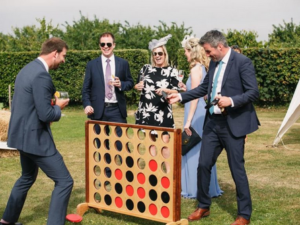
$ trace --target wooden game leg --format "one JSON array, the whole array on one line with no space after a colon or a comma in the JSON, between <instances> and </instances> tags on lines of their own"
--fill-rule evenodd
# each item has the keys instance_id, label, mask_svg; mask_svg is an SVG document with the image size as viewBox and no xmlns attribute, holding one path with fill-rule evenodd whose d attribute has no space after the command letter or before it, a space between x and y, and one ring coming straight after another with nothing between
<instances>
[{"instance_id":1,"label":"wooden game leg","mask_svg":"<svg viewBox=\"0 0 300 225\"><path fill-rule=\"evenodd\" d=\"M83 216L85 212L89 209L88 203L80 203L82 204L78 204L77 207L76 211L78 211L76 213L81 216Z\"/></svg>"},{"instance_id":2,"label":"wooden game leg","mask_svg":"<svg viewBox=\"0 0 300 225\"><path fill-rule=\"evenodd\" d=\"M172 222L167 223L166 225L188 225L188 220L186 219L181 219L180 221Z\"/></svg>"}]
</instances>

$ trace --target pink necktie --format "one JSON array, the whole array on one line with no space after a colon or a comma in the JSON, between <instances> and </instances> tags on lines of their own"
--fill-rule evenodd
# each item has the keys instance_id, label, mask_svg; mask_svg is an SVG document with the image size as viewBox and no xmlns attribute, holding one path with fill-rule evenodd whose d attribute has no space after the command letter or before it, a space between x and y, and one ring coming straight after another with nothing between
<instances>
[{"instance_id":1,"label":"pink necktie","mask_svg":"<svg viewBox=\"0 0 300 225\"><path fill-rule=\"evenodd\" d=\"M105 77L106 84L105 87L105 95L107 99L111 99L112 97L112 85L110 85L111 79L111 74L110 59L107 59L106 61L107 63Z\"/></svg>"}]
</instances>

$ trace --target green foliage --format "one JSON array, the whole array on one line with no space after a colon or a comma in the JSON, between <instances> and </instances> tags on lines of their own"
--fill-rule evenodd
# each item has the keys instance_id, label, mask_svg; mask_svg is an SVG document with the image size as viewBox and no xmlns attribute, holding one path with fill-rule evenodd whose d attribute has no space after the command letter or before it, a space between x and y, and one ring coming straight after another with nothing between
<instances>
[{"instance_id":1,"label":"green foliage","mask_svg":"<svg viewBox=\"0 0 300 225\"><path fill-rule=\"evenodd\" d=\"M241 48L259 47L263 47L263 46L262 42L258 42L256 39L258 38L257 32L253 31L240 30L242 31L228 29L227 34L224 34L227 40L229 46L236 45L237 45Z\"/></svg>"},{"instance_id":2,"label":"green foliage","mask_svg":"<svg viewBox=\"0 0 300 225\"><path fill-rule=\"evenodd\" d=\"M42 43L47 39L51 37L51 36L62 37L63 33L57 26L55 27L51 24L51 20L47 25L45 18L36 20L40 23L40 27L36 27L35 25L31 26L26 26L22 28L13 28L13 35L0 35L0 51L20 52L25 51L40 51Z\"/></svg>"},{"instance_id":3,"label":"green foliage","mask_svg":"<svg viewBox=\"0 0 300 225\"><path fill-rule=\"evenodd\" d=\"M100 56L100 51L68 51L66 63L61 65L59 69L50 71L54 84L57 90L68 91L72 103L81 103L81 93L87 62ZM13 90L16 76L23 66L33 60L38 56L39 52L24 52L20 53L0 53L0 67L1 75L0 96L8 103L8 85L11 85ZM138 72L143 65L149 62L149 56L147 50L115 50L115 55L126 59L129 63L132 76L135 82L137 79ZM125 92L127 104L132 105L137 104L139 94L133 89Z\"/></svg>"},{"instance_id":4,"label":"green foliage","mask_svg":"<svg viewBox=\"0 0 300 225\"><path fill-rule=\"evenodd\" d=\"M274 25L273 26L273 31L269 36L269 41L268 45L271 47L292 47L290 48L296 47L300 47L300 23L298 26L294 23L292 19L291 18L291 22L287 23L283 20L283 25L279 24L278 26Z\"/></svg>"},{"instance_id":5,"label":"green foliage","mask_svg":"<svg viewBox=\"0 0 300 225\"><path fill-rule=\"evenodd\" d=\"M116 48L119 49L148 49L148 45L151 40L155 38L156 38L156 34L155 30L153 30L151 26L144 26L138 23L137 25L131 25L126 20L124 25L120 24L120 36L117 42Z\"/></svg>"},{"instance_id":6,"label":"green foliage","mask_svg":"<svg viewBox=\"0 0 300 225\"><path fill-rule=\"evenodd\" d=\"M99 38L100 34L106 32L110 32L114 34L116 39L120 38L119 37L119 29L121 25L120 23L116 23L110 24L109 20L105 19L101 22L95 15L94 20L90 20L86 17L83 16L80 11L80 17L79 21L73 21L73 23L71 26L67 21L65 25L66 31L63 38L67 43L70 49L75 50L99 50Z\"/></svg>"}]
</instances>

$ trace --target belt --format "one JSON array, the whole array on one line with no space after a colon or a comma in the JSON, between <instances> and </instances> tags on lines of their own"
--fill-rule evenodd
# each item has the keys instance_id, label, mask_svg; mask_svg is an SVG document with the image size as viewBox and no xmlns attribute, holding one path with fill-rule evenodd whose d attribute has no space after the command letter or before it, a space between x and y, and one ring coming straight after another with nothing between
<instances>
[{"instance_id":1,"label":"belt","mask_svg":"<svg viewBox=\"0 0 300 225\"><path fill-rule=\"evenodd\" d=\"M226 118L226 115L220 114L213 114L215 113L211 114L209 112L209 116L212 118Z\"/></svg>"},{"instance_id":2,"label":"belt","mask_svg":"<svg viewBox=\"0 0 300 225\"><path fill-rule=\"evenodd\" d=\"M105 108L106 107L109 107L118 106L118 103L104 103Z\"/></svg>"}]
</instances>

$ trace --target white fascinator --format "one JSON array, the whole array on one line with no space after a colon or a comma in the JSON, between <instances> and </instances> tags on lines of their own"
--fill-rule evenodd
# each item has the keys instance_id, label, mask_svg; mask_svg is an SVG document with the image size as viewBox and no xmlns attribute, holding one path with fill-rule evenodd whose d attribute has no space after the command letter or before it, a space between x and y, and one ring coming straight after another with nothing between
<instances>
[{"instance_id":1,"label":"white fascinator","mask_svg":"<svg viewBox=\"0 0 300 225\"><path fill-rule=\"evenodd\" d=\"M151 50L151 51L156 48L162 46L166 44L167 42L172 36L173 35L169 34L168 35L158 40L157 39L153 39L153 40L149 42L149 50Z\"/></svg>"},{"instance_id":2,"label":"white fascinator","mask_svg":"<svg viewBox=\"0 0 300 225\"><path fill-rule=\"evenodd\" d=\"M186 47L186 43L192 39L196 37L194 36L185 35L185 36L181 43L182 47L185 48ZM192 43L196 45L198 43ZM192 45L191 47L193 47Z\"/></svg>"}]
</instances>

